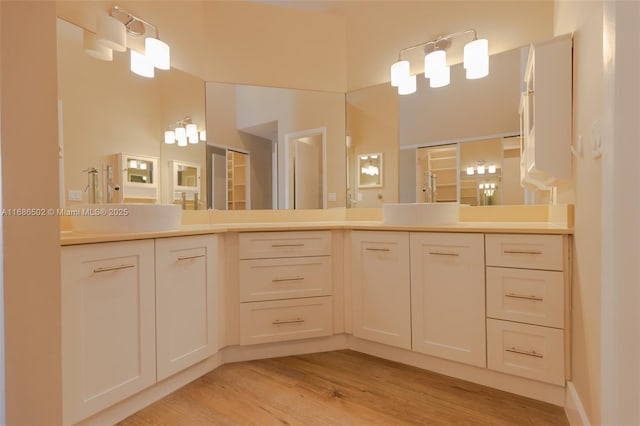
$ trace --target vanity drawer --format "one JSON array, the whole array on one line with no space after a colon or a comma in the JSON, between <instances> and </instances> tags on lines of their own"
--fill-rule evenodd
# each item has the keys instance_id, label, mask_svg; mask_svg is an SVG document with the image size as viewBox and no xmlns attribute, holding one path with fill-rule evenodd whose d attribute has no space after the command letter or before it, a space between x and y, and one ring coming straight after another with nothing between
<instances>
[{"instance_id":1,"label":"vanity drawer","mask_svg":"<svg viewBox=\"0 0 640 426\"><path fill-rule=\"evenodd\" d=\"M241 302L247 302L282 299L330 295L332 290L332 266L331 257L323 256L319 257L313 257L241 260L239 268L240 296Z\"/></svg>"},{"instance_id":2,"label":"vanity drawer","mask_svg":"<svg viewBox=\"0 0 640 426\"><path fill-rule=\"evenodd\" d=\"M491 234L486 236L485 242L486 246L486 266L495 266L563 271L563 237L560 235L525 235L521 234L515 235Z\"/></svg>"},{"instance_id":3,"label":"vanity drawer","mask_svg":"<svg viewBox=\"0 0 640 426\"><path fill-rule=\"evenodd\" d=\"M240 345L246 345L275 342L325 336L330 336L332 332L332 309L331 296L260 302L240 303Z\"/></svg>"},{"instance_id":4,"label":"vanity drawer","mask_svg":"<svg viewBox=\"0 0 640 426\"><path fill-rule=\"evenodd\" d=\"M240 259L276 258L287 257L320 256L331 254L331 231L289 231L287 232L263 232L241 233L239 236L239 251Z\"/></svg>"},{"instance_id":5,"label":"vanity drawer","mask_svg":"<svg viewBox=\"0 0 640 426\"><path fill-rule=\"evenodd\" d=\"M564 373L564 339L563 330L545 327L498 320L487 319L487 357L489 369L563 386L565 382Z\"/></svg>"},{"instance_id":6,"label":"vanity drawer","mask_svg":"<svg viewBox=\"0 0 640 426\"><path fill-rule=\"evenodd\" d=\"M564 277L563 272L555 271L519 269L510 268L486 267L487 303L487 316L492 318L516 321L551 327L564 328Z\"/></svg>"}]
</instances>

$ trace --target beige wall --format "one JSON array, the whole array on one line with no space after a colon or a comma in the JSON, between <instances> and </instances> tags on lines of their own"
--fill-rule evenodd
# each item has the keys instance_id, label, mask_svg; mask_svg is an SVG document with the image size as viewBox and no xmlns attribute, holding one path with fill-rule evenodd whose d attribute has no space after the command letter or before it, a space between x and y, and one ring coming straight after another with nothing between
<instances>
[{"instance_id":1,"label":"beige wall","mask_svg":"<svg viewBox=\"0 0 640 426\"><path fill-rule=\"evenodd\" d=\"M602 161L591 157L592 127L595 121L601 119L603 103L602 80L603 61L602 40L602 2L584 2L558 1L555 5L555 33L559 35L574 32L573 81L574 121L573 134L575 138L582 135L586 152L582 158L573 158L573 169L575 184L575 230L573 254L572 335L572 380L592 424L600 424L601 415L600 396L600 354L601 332L600 316L601 290L601 196Z\"/></svg>"},{"instance_id":2,"label":"beige wall","mask_svg":"<svg viewBox=\"0 0 640 426\"><path fill-rule=\"evenodd\" d=\"M60 425L62 420L59 231L58 217L48 216L3 216L3 238L6 380L6 425ZM21 208L58 208L58 177L56 46L55 4L47 2L18 2L2 1L1 41L2 68L1 77L3 204L4 209Z\"/></svg>"}]
</instances>

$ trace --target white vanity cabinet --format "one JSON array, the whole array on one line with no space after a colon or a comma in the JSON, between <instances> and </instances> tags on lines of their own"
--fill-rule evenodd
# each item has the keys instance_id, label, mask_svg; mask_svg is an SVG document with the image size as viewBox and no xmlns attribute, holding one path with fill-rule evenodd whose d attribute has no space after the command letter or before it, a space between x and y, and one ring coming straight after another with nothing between
<instances>
[{"instance_id":1,"label":"white vanity cabinet","mask_svg":"<svg viewBox=\"0 0 640 426\"><path fill-rule=\"evenodd\" d=\"M62 296L63 415L65 424L73 424L151 385L156 383L154 249L154 240L135 241L66 246L61 249Z\"/></svg>"},{"instance_id":2,"label":"white vanity cabinet","mask_svg":"<svg viewBox=\"0 0 640 426\"><path fill-rule=\"evenodd\" d=\"M564 385L565 375L565 343L568 320L565 307L569 289L566 267L567 261L567 238L560 235L518 235L496 234L486 236L487 317L487 340L488 368L499 371L558 385Z\"/></svg>"},{"instance_id":3,"label":"white vanity cabinet","mask_svg":"<svg viewBox=\"0 0 640 426\"><path fill-rule=\"evenodd\" d=\"M414 351L480 367L486 367L484 253L484 234L411 232L410 237L412 345Z\"/></svg>"},{"instance_id":4,"label":"white vanity cabinet","mask_svg":"<svg viewBox=\"0 0 640 426\"><path fill-rule=\"evenodd\" d=\"M332 334L332 290L331 231L289 231L287 232L249 232L239 234L239 270L240 316L240 345L246 345L276 342L315 337L328 336Z\"/></svg>"},{"instance_id":5,"label":"white vanity cabinet","mask_svg":"<svg viewBox=\"0 0 640 426\"><path fill-rule=\"evenodd\" d=\"M352 288L353 332L354 336L405 349L411 349L411 296L409 264L409 232L352 231L351 235L352 247Z\"/></svg>"},{"instance_id":6,"label":"white vanity cabinet","mask_svg":"<svg viewBox=\"0 0 640 426\"><path fill-rule=\"evenodd\" d=\"M157 377L159 381L212 355L217 351L216 284L217 235L200 235L157 239L155 244L156 298L157 358Z\"/></svg>"}]
</instances>

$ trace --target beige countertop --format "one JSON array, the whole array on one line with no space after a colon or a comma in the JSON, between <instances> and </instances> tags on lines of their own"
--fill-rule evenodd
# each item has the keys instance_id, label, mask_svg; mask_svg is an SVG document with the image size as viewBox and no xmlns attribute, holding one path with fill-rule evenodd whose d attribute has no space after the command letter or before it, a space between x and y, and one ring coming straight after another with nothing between
<instances>
[{"instance_id":1,"label":"beige countertop","mask_svg":"<svg viewBox=\"0 0 640 426\"><path fill-rule=\"evenodd\" d=\"M291 230L354 230L402 231L435 232L507 233L540 234L573 234L573 229L566 226L558 225L547 222L463 222L453 225L429 226L390 226L376 220L363 220L335 221L281 222L262 222L203 224L182 225L179 230L160 232L134 233L114 233L94 234L62 231L60 241L62 246L71 245L122 241L159 238L232 232L290 231Z\"/></svg>"}]
</instances>

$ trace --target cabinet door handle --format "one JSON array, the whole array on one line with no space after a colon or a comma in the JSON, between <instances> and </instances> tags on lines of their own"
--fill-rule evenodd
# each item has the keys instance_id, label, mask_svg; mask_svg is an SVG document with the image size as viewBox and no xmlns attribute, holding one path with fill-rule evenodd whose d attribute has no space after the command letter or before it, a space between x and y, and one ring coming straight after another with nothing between
<instances>
[{"instance_id":1,"label":"cabinet door handle","mask_svg":"<svg viewBox=\"0 0 640 426\"><path fill-rule=\"evenodd\" d=\"M390 252L390 249L388 248L375 248L367 247L366 250L371 251L389 252Z\"/></svg>"},{"instance_id":2,"label":"cabinet door handle","mask_svg":"<svg viewBox=\"0 0 640 426\"><path fill-rule=\"evenodd\" d=\"M505 254L516 254L535 255L541 255L542 253L541 251L533 250L503 250L504 255Z\"/></svg>"},{"instance_id":3,"label":"cabinet door handle","mask_svg":"<svg viewBox=\"0 0 640 426\"><path fill-rule=\"evenodd\" d=\"M285 320L276 320L271 323L274 325L290 324L299 323L304 323L305 321L306 320L299 318L295 318L297 319Z\"/></svg>"},{"instance_id":4,"label":"cabinet door handle","mask_svg":"<svg viewBox=\"0 0 640 426\"><path fill-rule=\"evenodd\" d=\"M295 281L299 281L304 280L304 277L293 277L291 278L276 278L272 279L272 282L280 282Z\"/></svg>"},{"instance_id":5,"label":"cabinet door handle","mask_svg":"<svg viewBox=\"0 0 640 426\"><path fill-rule=\"evenodd\" d=\"M300 247L304 246L304 243L298 243L286 244L282 243L284 244L272 244L272 248L292 247Z\"/></svg>"},{"instance_id":6,"label":"cabinet door handle","mask_svg":"<svg viewBox=\"0 0 640 426\"><path fill-rule=\"evenodd\" d=\"M506 293L505 296L506 297L514 298L531 300L536 301L543 301L543 298L538 296L528 295L521 295L513 293Z\"/></svg>"},{"instance_id":7,"label":"cabinet door handle","mask_svg":"<svg viewBox=\"0 0 640 426\"><path fill-rule=\"evenodd\" d=\"M204 257L205 257L205 254L200 254L198 255L181 256L176 260L181 261L193 259Z\"/></svg>"},{"instance_id":8,"label":"cabinet door handle","mask_svg":"<svg viewBox=\"0 0 640 426\"><path fill-rule=\"evenodd\" d=\"M543 354L538 353L534 350L530 351L525 351L515 348L517 347L512 347L510 348L506 348L505 351L523 355L539 358L544 358Z\"/></svg>"},{"instance_id":9,"label":"cabinet door handle","mask_svg":"<svg viewBox=\"0 0 640 426\"><path fill-rule=\"evenodd\" d=\"M133 268L137 265L131 264L125 264L121 265L106 267L99 267L94 269L93 272L96 273L106 272L120 270Z\"/></svg>"},{"instance_id":10,"label":"cabinet door handle","mask_svg":"<svg viewBox=\"0 0 640 426\"><path fill-rule=\"evenodd\" d=\"M457 252L450 252L432 251L434 252L429 252L429 255L448 256L459 256L461 255Z\"/></svg>"}]
</instances>

